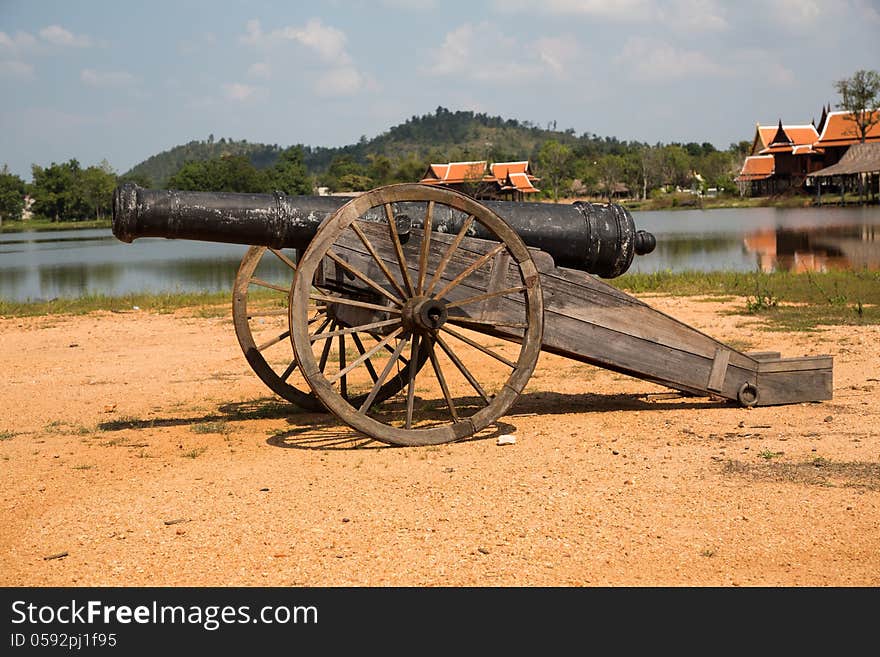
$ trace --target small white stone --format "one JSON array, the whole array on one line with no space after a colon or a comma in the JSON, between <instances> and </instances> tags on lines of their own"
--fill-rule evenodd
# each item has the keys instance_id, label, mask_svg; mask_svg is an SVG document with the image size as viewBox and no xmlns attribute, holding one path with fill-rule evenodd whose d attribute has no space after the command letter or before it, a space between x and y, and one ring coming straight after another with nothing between
<instances>
[{"instance_id":1,"label":"small white stone","mask_svg":"<svg viewBox=\"0 0 880 657\"><path fill-rule=\"evenodd\" d=\"M516 436L511 434L503 434L497 438L496 445L511 445L516 443Z\"/></svg>"}]
</instances>

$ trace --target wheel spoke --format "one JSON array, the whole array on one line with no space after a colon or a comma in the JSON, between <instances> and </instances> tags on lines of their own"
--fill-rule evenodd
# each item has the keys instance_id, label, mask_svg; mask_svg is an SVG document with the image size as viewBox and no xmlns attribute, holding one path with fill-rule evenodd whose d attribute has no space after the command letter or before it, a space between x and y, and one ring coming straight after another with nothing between
<instances>
[{"instance_id":1,"label":"wheel spoke","mask_svg":"<svg viewBox=\"0 0 880 657\"><path fill-rule=\"evenodd\" d=\"M465 305L497 297L520 292L524 292L527 288L524 286L520 286L474 296L452 302L445 304L447 308L459 307Z\"/></svg>"},{"instance_id":2,"label":"wheel spoke","mask_svg":"<svg viewBox=\"0 0 880 657\"><path fill-rule=\"evenodd\" d=\"M455 331L444 325L440 329L471 346L512 368L516 368L516 363L492 351L475 341Z\"/></svg>"},{"instance_id":3,"label":"wheel spoke","mask_svg":"<svg viewBox=\"0 0 880 657\"><path fill-rule=\"evenodd\" d=\"M357 278L362 281L381 294L398 306L402 306L403 302L398 298L390 293L384 288L344 260L330 249L325 254Z\"/></svg>"},{"instance_id":4,"label":"wheel spoke","mask_svg":"<svg viewBox=\"0 0 880 657\"><path fill-rule=\"evenodd\" d=\"M471 385L483 399L487 404L490 403L490 399L479 383L444 340L437 334L436 340L443 350L465 377Z\"/></svg>"},{"instance_id":5,"label":"wheel spoke","mask_svg":"<svg viewBox=\"0 0 880 657\"><path fill-rule=\"evenodd\" d=\"M275 255L291 269L296 272L296 264L284 254L279 250L269 247L269 250Z\"/></svg>"},{"instance_id":6,"label":"wheel spoke","mask_svg":"<svg viewBox=\"0 0 880 657\"><path fill-rule=\"evenodd\" d=\"M412 421L414 401L415 382L417 370L416 366L409 369L409 378L407 391L406 412L406 416L405 429L412 429ZM419 335L413 333L411 348L411 354L410 361L414 363L418 363Z\"/></svg>"},{"instance_id":7,"label":"wheel spoke","mask_svg":"<svg viewBox=\"0 0 880 657\"><path fill-rule=\"evenodd\" d=\"M332 340L327 340L324 344L321 355L319 363L319 370L323 373L329 356L330 349L332 345ZM334 320L330 325L331 330L336 326L336 322Z\"/></svg>"},{"instance_id":8,"label":"wheel spoke","mask_svg":"<svg viewBox=\"0 0 880 657\"><path fill-rule=\"evenodd\" d=\"M410 297L414 295L414 289L405 258L392 209L391 203L385 203L384 207L389 230L403 280Z\"/></svg>"},{"instance_id":9,"label":"wheel spoke","mask_svg":"<svg viewBox=\"0 0 880 657\"><path fill-rule=\"evenodd\" d=\"M434 342L433 339L429 345L429 356L436 376L440 384L449 411L455 423L459 422L459 417L454 403L450 394L446 380L441 368L434 350Z\"/></svg>"},{"instance_id":10,"label":"wheel spoke","mask_svg":"<svg viewBox=\"0 0 880 657\"><path fill-rule=\"evenodd\" d=\"M386 365L368 396L364 401L358 411L360 414L366 414L379 392L386 378L399 358L402 351L408 341L407 339L401 339L398 343Z\"/></svg>"},{"instance_id":11,"label":"wheel spoke","mask_svg":"<svg viewBox=\"0 0 880 657\"><path fill-rule=\"evenodd\" d=\"M366 332L370 329L396 324L400 324L400 319L393 319L337 330L319 335L316 333L309 336L312 342L322 339L329 339L341 335L354 334L358 332Z\"/></svg>"},{"instance_id":12,"label":"wheel spoke","mask_svg":"<svg viewBox=\"0 0 880 657\"><path fill-rule=\"evenodd\" d=\"M373 382L377 382L378 376L368 356L364 363ZM365 354L365 349L361 341L356 332L351 334L353 340L357 349L362 356Z\"/></svg>"},{"instance_id":13,"label":"wheel spoke","mask_svg":"<svg viewBox=\"0 0 880 657\"><path fill-rule=\"evenodd\" d=\"M339 360L339 373L335 379L336 380L340 380L340 393L343 398L347 399L347 378L346 374L348 370L346 366L345 339L344 335L339 335L338 338Z\"/></svg>"},{"instance_id":14,"label":"wheel spoke","mask_svg":"<svg viewBox=\"0 0 880 657\"><path fill-rule=\"evenodd\" d=\"M297 360L294 358L288 366L280 376L279 378L283 381L286 381L292 373L297 367Z\"/></svg>"},{"instance_id":15,"label":"wheel spoke","mask_svg":"<svg viewBox=\"0 0 880 657\"><path fill-rule=\"evenodd\" d=\"M263 317L286 315L288 314L288 310L285 308L280 308L276 309L269 309L250 312L247 315L249 319Z\"/></svg>"},{"instance_id":16,"label":"wheel spoke","mask_svg":"<svg viewBox=\"0 0 880 657\"><path fill-rule=\"evenodd\" d=\"M288 294L289 292L289 287L285 288L275 284L270 283L256 277L252 277L250 280L250 283L256 285L279 291Z\"/></svg>"},{"instance_id":17,"label":"wheel spoke","mask_svg":"<svg viewBox=\"0 0 880 657\"><path fill-rule=\"evenodd\" d=\"M441 278L445 269L453 255L458 248L475 219L474 215L470 214L464 222L455 238L445 253L438 266L425 293L426 295L430 296L432 291Z\"/></svg>"},{"instance_id":18,"label":"wheel spoke","mask_svg":"<svg viewBox=\"0 0 880 657\"><path fill-rule=\"evenodd\" d=\"M308 297L313 300L354 306L364 308L382 311L394 314L402 314L399 309L381 305L349 299L345 297L334 297L317 294L312 294Z\"/></svg>"},{"instance_id":19,"label":"wheel spoke","mask_svg":"<svg viewBox=\"0 0 880 657\"><path fill-rule=\"evenodd\" d=\"M386 277L401 297L405 298L408 296L396 280L384 261L379 255L374 247L356 221L351 224L351 227L358 236Z\"/></svg>"},{"instance_id":20,"label":"wheel spoke","mask_svg":"<svg viewBox=\"0 0 880 657\"><path fill-rule=\"evenodd\" d=\"M504 243L499 243L498 245L475 261L461 272L452 280L447 283L442 289L435 294L435 298L441 298L446 295L449 291L460 283L468 276L507 247Z\"/></svg>"},{"instance_id":21,"label":"wheel spoke","mask_svg":"<svg viewBox=\"0 0 880 657\"><path fill-rule=\"evenodd\" d=\"M423 294L427 269L434 208L434 201L428 201L425 217L423 224L423 234L420 253L418 277L417 282L417 295Z\"/></svg>"},{"instance_id":22,"label":"wheel spoke","mask_svg":"<svg viewBox=\"0 0 880 657\"><path fill-rule=\"evenodd\" d=\"M344 377L352 370L369 359L374 354L382 348L383 344L387 344L404 330L403 327L399 327L385 338L381 343L376 345L369 350L365 352L357 359L343 369L341 368L339 372L327 381L332 384Z\"/></svg>"},{"instance_id":23,"label":"wheel spoke","mask_svg":"<svg viewBox=\"0 0 880 657\"><path fill-rule=\"evenodd\" d=\"M258 346L257 345L257 350L261 352L266 349L280 342L286 338L290 337L290 330L288 330Z\"/></svg>"}]
</instances>

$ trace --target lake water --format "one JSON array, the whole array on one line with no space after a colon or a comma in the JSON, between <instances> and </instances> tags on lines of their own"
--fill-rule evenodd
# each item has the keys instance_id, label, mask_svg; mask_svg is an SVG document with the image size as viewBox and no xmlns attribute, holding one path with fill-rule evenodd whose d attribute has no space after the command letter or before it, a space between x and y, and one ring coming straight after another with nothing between
<instances>
[{"instance_id":1,"label":"lake water","mask_svg":"<svg viewBox=\"0 0 880 657\"><path fill-rule=\"evenodd\" d=\"M655 234L658 247L648 255L636 258L629 272L738 270L745 271L856 269L880 270L880 206L842 208L828 206L821 208L778 209L768 208L633 212L637 227ZM108 229L0 234L0 298L17 301L79 296L85 293L116 295L132 292L200 291L230 291L239 264L248 246L177 240L141 238L128 245L117 240Z\"/></svg>"}]
</instances>

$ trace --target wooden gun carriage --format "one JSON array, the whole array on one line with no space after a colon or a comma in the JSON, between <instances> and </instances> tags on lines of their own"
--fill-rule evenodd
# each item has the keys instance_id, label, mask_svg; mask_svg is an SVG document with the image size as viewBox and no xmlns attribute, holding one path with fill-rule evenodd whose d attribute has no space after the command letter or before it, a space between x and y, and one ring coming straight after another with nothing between
<instances>
[{"instance_id":1,"label":"wooden gun carriage","mask_svg":"<svg viewBox=\"0 0 880 657\"><path fill-rule=\"evenodd\" d=\"M233 320L238 340L252 369L274 392L304 409L326 409L353 428L377 440L398 445L436 444L467 438L499 420L523 393L542 350L659 384L694 396L711 396L749 407L831 399L833 359L829 356L782 358L776 352L746 353L718 341L600 280L623 274L636 256L654 250L654 236L635 229L631 215L619 205L482 202L446 188L416 184L381 187L352 198L225 194L148 190L125 184L114 193L113 233L123 242L147 236L250 244L233 283ZM280 300L275 307L257 309L248 294L256 287L277 291ZM276 260L288 274L283 284L265 280L258 270L268 260ZM257 338L262 326L275 320L287 323Z\"/></svg>"}]
</instances>

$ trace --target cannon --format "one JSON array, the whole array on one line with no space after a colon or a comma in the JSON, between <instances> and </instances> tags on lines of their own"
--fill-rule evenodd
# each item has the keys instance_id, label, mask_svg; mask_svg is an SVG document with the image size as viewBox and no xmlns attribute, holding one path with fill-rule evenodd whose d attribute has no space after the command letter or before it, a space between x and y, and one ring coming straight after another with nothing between
<instances>
[{"instance_id":1,"label":"cannon","mask_svg":"<svg viewBox=\"0 0 880 657\"><path fill-rule=\"evenodd\" d=\"M112 233L124 242L147 236L249 244L233 284L233 322L241 348L252 369L276 394L307 410L326 409L352 428L376 440L395 445L430 445L465 439L496 423L521 396L543 351L656 383L689 395L706 396L748 407L826 400L832 397L832 356L782 357L778 352L742 352L672 318L603 281L626 272L635 257L650 254L656 242L651 234L637 230L627 209L615 204L565 204L482 201L446 188L419 184L387 185L350 198L145 190L129 183L114 192ZM267 280L258 271L267 259L274 261L288 274L281 284ZM278 293L277 304L268 307L248 302L255 286Z\"/></svg>"}]
</instances>

